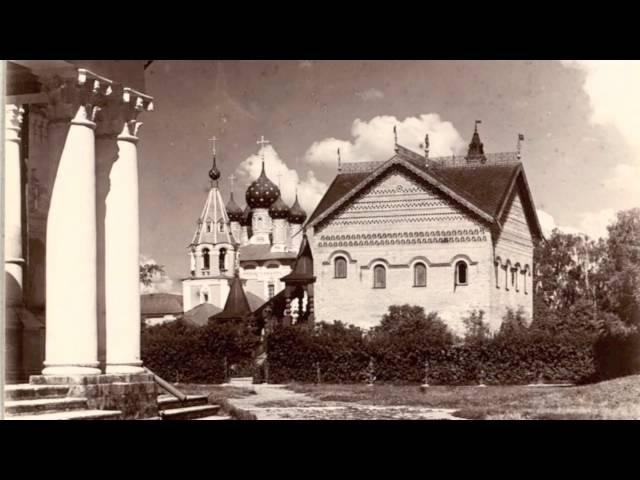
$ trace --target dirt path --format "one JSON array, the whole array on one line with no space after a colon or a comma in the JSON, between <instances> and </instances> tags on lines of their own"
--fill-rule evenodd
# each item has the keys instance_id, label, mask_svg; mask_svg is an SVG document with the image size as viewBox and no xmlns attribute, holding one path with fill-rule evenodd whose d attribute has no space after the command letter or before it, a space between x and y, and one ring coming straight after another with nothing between
<instances>
[{"instance_id":1,"label":"dirt path","mask_svg":"<svg viewBox=\"0 0 640 480\"><path fill-rule=\"evenodd\" d=\"M326 402L315 399L305 394L293 392L282 385L256 384L232 382L233 387L251 388L257 394L238 399L231 399L230 402L237 407L251 412L260 420L381 420L461 420L451 414L456 410L450 409L434 409L422 407L406 406L377 406L343 402Z\"/></svg>"}]
</instances>

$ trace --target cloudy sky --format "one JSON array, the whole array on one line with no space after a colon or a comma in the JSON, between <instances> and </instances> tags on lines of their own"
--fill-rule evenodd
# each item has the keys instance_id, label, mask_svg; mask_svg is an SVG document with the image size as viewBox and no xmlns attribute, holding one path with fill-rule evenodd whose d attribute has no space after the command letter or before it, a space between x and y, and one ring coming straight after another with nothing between
<instances>
[{"instance_id":1,"label":"cloudy sky","mask_svg":"<svg viewBox=\"0 0 640 480\"><path fill-rule=\"evenodd\" d=\"M180 291L180 279L188 274L187 248L207 193L211 136L217 136L219 166L224 176L220 186L226 202L230 191L229 175L235 174L235 197L242 206L247 183L259 173L258 140L262 134L272 143L266 150L267 172L273 181L280 182L285 201L292 203L297 188L303 206L310 214L336 173L336 149L340 147L344 161L386 160L393 155L393 126L397 124L399 143L415 149L429 132L432 156L465 152L476 119L483 120L479 130L487 152L515 151L518 133L524 133L523 162L541 222L546 232L555 226L569 232L583 232L593 237L602 236L616 211L640 205L640 62L622 61L182 61L156 60L146 72L147 92L155 97L155 111L144 115L140 147L141 222L141 254L165 266L168 274L154 289Z\"/></svg>"}]
</instances>

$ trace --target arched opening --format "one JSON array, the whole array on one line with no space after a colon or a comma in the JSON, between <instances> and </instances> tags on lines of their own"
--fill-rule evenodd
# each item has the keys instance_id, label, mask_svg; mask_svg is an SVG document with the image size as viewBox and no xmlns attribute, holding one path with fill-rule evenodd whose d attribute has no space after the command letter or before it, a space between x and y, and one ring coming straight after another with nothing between
<instances>
[{"instance_id":1,"label":"arched opening","mask_svg":"<svg viewBox=\"0 0 640 480\"><path fill-rule=\"evenodd\" d=\"M374 267L374 288L386 288L386 268L382 265L378 265Z\"/></svg>"},{"instance_id":2,"label":"arched opening","mask_svg":"<svg viewBox=\"0 0 640 480\"><path fill-rule=\"evenodd\" d=\"M220 248L219 253L219 268L220 272L222 272L226 271L225 261L227 252L227 248Z\"/></svg>"},{"instance_id":3,"label":"arched opening","mask_svg":"<svg viewBox=\"0 0 640 480\"><path fill-rule=\"evenodd\" d=\"M203 270L209 270L210 268L210 256L209 249L205 247L202 251L203 266Z\"/></svg>"},{"instance_id":4,"label":"arched opening","mask_svg":"<svg viewBox=\"0 0 640 480\"><path fill-rule=\"evenodd\" d=\"M212 231L212 224L211 220L208 220L206 223L206 232L209 233Z\"/></svg>"},{"instance_id":5,"label":"arched opening","mask_svg":"<svg viewBox=\"0 0 640 480\"><path fill-rule=\"evenodd\" d=\"M334 278L347 278L347 260L343 257L337 257L334 261Z\"/></svg>"},{"instance_id":6,"label":"arched opening","mask_svg":"<svg viewBox=\"0 0 640 480\"><path fill-rule=\"evenodd\" d=\"M221 233L225 232L224 231L224 222L220 221L218 227L218 231Z\"/></svg>"},{"instance_id":7,"label":"arched opening","mask_svg":"<svg viewBox=\"0 0 640 480\"><path fill-rule=\"evenodd\" d=\"M455 275L456 285L468 285L468 267L465 261L457 261L455 268Z\"/></svg>"},{"instance_id":8,"label":"arched opening","mask_svg":"<svg viewBox=\"0 0 640 480\"><path fill-rule=\"evenodd\" d=\"M425 263L416 263L414 266L414 287L426 287L427 283L427 269Z\"/></svg>"}]
</instances>

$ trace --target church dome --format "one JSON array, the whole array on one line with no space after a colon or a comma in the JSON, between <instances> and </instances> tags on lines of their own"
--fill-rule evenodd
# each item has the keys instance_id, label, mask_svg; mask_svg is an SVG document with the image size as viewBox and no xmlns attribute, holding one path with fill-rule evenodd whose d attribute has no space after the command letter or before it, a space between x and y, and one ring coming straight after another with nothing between
<instances>
[{"instance_id":1,"label":"church dome","mask_svg":"<svg viewBox=\"0 0 640 480\"><path fill-rule=\"evenodd\" d=\"M241 217L240 222L241 226L250 226L251 224L251 210L249 206L247 205L244 210Z\"/></svg>"},{"instance_id":2,"label":"church dome","mask_svg":"<svg viewBox=\"0 0 640 480\"><path fill-rule=\"evenodd\" d=\"M243 210L237 205L233 197L233 192L231 192L229 200L225 207L230 221L233 222L241 222L242 218L244 214Z\"/></svg>"},{"instance_id":3,"label":"church dome","mask_svg":"<svg viewBox=\"0 0 640 480\"><path fill-rule=\"evenodd\" d=\"M297 194L296 195L295 201L290 209L288 219L290 223L297 224L303 224L307 217L306 213L299 204Z\"/></svg>"},{"instance_id":4,"label":"church dome","mask_svg":"<svg viewBox=\"0 0 640 480\"><path fill-rule=\"evenodd\" d=\"M287 219L291 210L289 208L283 200L280 195L277 200L272 204L269 210L269 215L274 219Z\"/></svg>"},{"instance_id":5,"label":"church dome","mask_svg":"<svg viewBox=\"0 0 640 480\"><path fill-rule=\"evenodd\" d=\"M266 175L264 166L264 162L262 166L262 171L260 175L248 188L246 194L246 199L247 203L250 208L269 208L276 200L280 195L280 190Z\"/></svg>"},{"instance_id":6,"label":"church dome","mask_svg":"<svg viewBox=\"0 0 640 480\"><path fill-rule=\"evenodd\" d=\"M214 153L212 167L209 171L208 173L209 177L212 181L216 181L220 178L221 174L216 164L216 157Z\"/></svg>"}]
</instances>

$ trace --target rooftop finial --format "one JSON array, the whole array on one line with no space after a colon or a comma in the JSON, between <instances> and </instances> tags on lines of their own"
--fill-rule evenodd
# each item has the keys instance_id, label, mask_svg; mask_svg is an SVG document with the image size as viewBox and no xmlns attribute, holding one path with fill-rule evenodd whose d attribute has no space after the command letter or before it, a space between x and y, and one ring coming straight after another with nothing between
<instances>
[{"instance_id":1,"label":"rooftop finial","mask_svg":"<svg viewBox=\"0 0 640 480\"><path fill-rule=\"evenodd\" d=\"M466 159L468 163L479 163L484 164L486 161L483 144L480 139L478 131L478 126L481 122L481 120L475 120L474 131L469 147Z\"/></svg>"},{"instance_id":2,"label":"rooftop finial","mask_svg":"<svg viewBox=\"0 0 640 480\"><path fill-rule=\"evenodd\" d=\"M524 135L521 133L518 134L517 149L517 159L520 160L521 158L521 153L522 143L524 140Z\"/></svg>"},{"instance_id":3,"label":"rooftop finial","mask_svg":"<svg viewBox=\"0 0 640 480\"><path fill-rule=\"evenodd\" d=\"M264 147L269 144L271 143L263 137L265 136L261 136L260 140L256 143L260 145L260 151L263 168L264 168Z\"/></svg>"},{"instance_id":4,"label":"rooftop finial","mask_svg":"<svg viewBox=\"0 0 640 480\"><path fill-rule=\"evenodd\" d=\"M340 148L337 149L338 168L338 172L341 172L342 168L341 161Z\"/></svg>"},{"instance_id":5,"label":"rooftop finial","mask_svg":"<svg viewBox=\"0 0 640 480\"><path fill-rule=\"evenodd\" d=\"M429 149L430 145L429 140L429 136L427 133L425 136L425 142L424 146L425 152L425 159L428 159L429 157Z\"/></svg>"},{"instance_id":6,"label":"rooftop finial","mask_svg":"<svg viewBox=\"0 0 640 480\"><path fill-rule=\"evenodd\" d=\"M233 198L234 190L235 179L236 181L237 177L233 174L228 177L230 182L231 195Z\"/></svg>"},{"instance_id":7,"label":"rooftop finial","mask_svg":"<svg viewBox=\"0 0 640 480\"><path fill-rule=\"evenodd\" d=\"M217 139L214 135L210 140L212 141L212 157L213 155L212 163L212 167L209 171L209 177L211 180L211 187L217 187L217 182L221 175L216 165L216 145L215 143Z\"/></svg>"},{"instance_id":8,"label":"rooftop finial","mask_svg":"<svg viewBox=\"0 0 640 480\"><path fill-rule=\"evenodd\" d=\"M480 124L483 122L480 120L475 120L474 131L474 133L477 133L478 132L477 128L478 124Z\"/></svg>"},{"instance_id":9,"label":"rooftop finial","mask_svg":"<svg viewBox=\"0 0 640 480\"><path fill-rule=\"evenodd\" d=\"M394 143L397 148L398 143L397 128L398 127L394 125L393 129L394 137Z\"/></svg>"}]
</instances>

